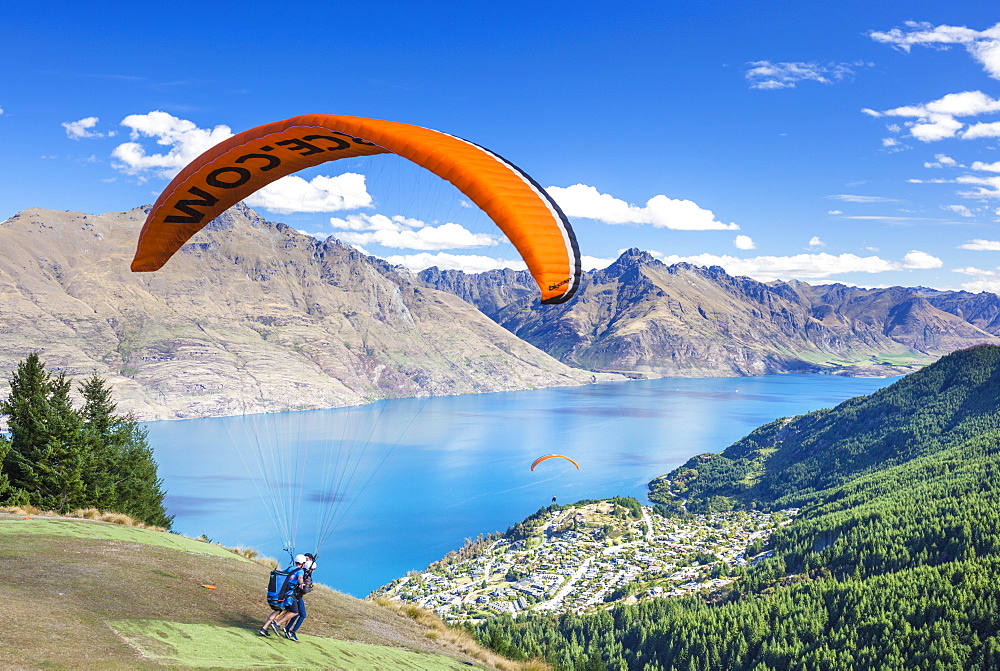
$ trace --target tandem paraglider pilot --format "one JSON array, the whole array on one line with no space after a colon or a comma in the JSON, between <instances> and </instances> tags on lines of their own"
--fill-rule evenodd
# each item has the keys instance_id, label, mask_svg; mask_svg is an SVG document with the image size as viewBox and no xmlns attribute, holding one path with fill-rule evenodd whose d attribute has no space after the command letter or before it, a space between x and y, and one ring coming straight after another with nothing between
<instances>
[{"instance_id":1,"label":"tandem paraglider pilot","mask_svg":"<svg viewBox=\"0 0 1000 671\"><path fill-rule=\"evenodd\" d=\"M272 610L258 633L262 636L270 636L269 626L276 634L285 636L294 641L298 640L294 632L288 633L282 628L300 614L300 607L302 603L302 588L305 582L306 564L313 561L304 554L294 556L292 565L283 570L272 570L270 576L267 595L267 601Z\"/></svg>"}]
</instances>

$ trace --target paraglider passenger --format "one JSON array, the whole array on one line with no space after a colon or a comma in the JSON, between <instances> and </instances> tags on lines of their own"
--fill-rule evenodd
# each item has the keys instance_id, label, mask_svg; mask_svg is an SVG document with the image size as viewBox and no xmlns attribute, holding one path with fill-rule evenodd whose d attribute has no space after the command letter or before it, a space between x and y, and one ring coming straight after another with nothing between
<instances>
[{"instance_id":1,"label":"paraglider passenger","mask_svg":"<svg viewBox=\"0 0 1000 671\"><path fill-rule=\"evenodd\" d=\"M296 588L301 585L304 572L304 566L309 560L305 555L299 554L294 557L292 565L285 569L288 576L283 585L280 592L274 600L269 600L272 611L258 633L262 636L269 636L268 627L272 627L277 634L282 634L281 626L298 614L298 602L295 596Z\"/></svg>"},{"instance_id":2,"label":"paraglider passenger","mask_svg":"<svg viewBox=\"0 0 1000 671\"><path fill-rule=\"evenodd\" d=\"M306 606L304 599L304 595L312 590L312 575L316 568L315 556L311 553L305 553L305 557L309 559L303 566L304 570L301 583L295 588L294 592L297 604L297 615L292 617L284 629L285 636L289 639L298 642L297 633L307 615Z\"/></svg>"}]
</instances>

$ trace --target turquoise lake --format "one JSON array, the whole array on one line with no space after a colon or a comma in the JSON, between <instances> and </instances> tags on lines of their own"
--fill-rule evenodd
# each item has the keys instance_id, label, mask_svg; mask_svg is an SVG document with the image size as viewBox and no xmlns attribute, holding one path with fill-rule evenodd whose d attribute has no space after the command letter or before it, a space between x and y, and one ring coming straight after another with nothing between
<instances>
[{"instance_id":1,"label":"turquoise lake","mask_svg":"<svg viewBox=\"0 0 1000 671\"><path fill-rule=\"evenodd\" d=\"M411 570L419 570L477 535L506 529L556 499L559 504L626 494L646 503L646 483L704 452L718 452L765 422L834 406L851 397L872 393L898 379L867 379L820 375L784 375L734 378L668 378L516 392L395 400L364 407L236 417L146 423L165 489L168 513L175 515L174 530L188 536L202 535L228 546L250 546L285 563L280 521L292 521L297 552L314 551L323 520L331 532L320 548L318 581L359 598ZM572 457L581 469L562 459L547 460L531 471L535 458L552 452Z\"/></svg>"}]
</instances>

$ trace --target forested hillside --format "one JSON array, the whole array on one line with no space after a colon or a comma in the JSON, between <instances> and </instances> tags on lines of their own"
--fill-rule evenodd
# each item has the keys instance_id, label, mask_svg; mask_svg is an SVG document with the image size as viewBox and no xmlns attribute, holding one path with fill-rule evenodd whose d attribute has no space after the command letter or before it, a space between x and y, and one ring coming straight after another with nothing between
<instances>
[{"instance_id":1,"label":"forested hillside","mask_svg":"<svg viewBox=\"0 0 1000 671\"><path fill-rule=\"evenodd\" d=\"M559 669L925 669L1000 668L1000 482L1000 385L1000 348L990 346L959 352L872 395L848 401L841 406L763 427L717 456L695 459L668 476L684 482L679 493L696 509L730 506L769 507L777 500L803 506L794 521L771 536L772 556L750 569L727 593L671 600L652 600L594 615L500 619L480 625L479 636L497 649L513 655L542 654Z\"/></svg>"}]
</instances>

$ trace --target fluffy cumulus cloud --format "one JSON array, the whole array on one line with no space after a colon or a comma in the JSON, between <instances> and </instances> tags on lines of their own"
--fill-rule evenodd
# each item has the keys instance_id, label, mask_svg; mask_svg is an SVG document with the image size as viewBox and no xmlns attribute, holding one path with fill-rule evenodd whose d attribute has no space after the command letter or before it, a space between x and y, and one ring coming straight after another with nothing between
<instances>
[{"instance_id":1,"label":"fluffy cumulus cloud","mask_svg":"<svg viewBox=\"0 0 1000 671\"><path fill-rule=\"evenodd\" d=\"M983 122L970 125L962 134L962 138L969 140L973 139L992 138L1000 137L1000 122Z\"/></svg>"},{"instance_id":2,"label":"fluffy cumulus cloud","mask_svg":"<svg viewBox=\"0 0 1000 671\"><path fill-rule=\"evenodd\" d=\"M602 269L612 264L617 259L613 258L604 258L582 255L581 258L581 265L584 271L589 271Z\"/></svg>"},{"instance_id":3,"label":"fluffy cumulus cloud","mask_svg":"<svg viewBox=\"0 0 1000 671\"><path fill-rule=\"evenodd\" d=\"M219 125L211 129L201 129L192 122L161 111L154 111L147 114L129 115L120 123L130 129L130 141L117 146L111 153L117 162L113 164L115 168L127 174L143 177L150 174L165 178L172 178L187 164L206 150L233 135L229 126ZM140 142L141 138L153 138L157 145L167 148L166 152L149 154Z\"/></svg>"},{"instance_id":4,"label":"fluffy cumulus cloud","mask_svg":"<svg viewBox=\"0 0 1000 671\"><path fill-rule=\"evenodd\" d=\"M649 224L655 227L679 230L739 230L739 226L732 222L728 224L718 221L712 211L702 208L692 201L672 199L664 195L653 196L643 207L630 204L609 194L601 193L594 187L580 184L567 187L549 187L545 190L550 194L567 216L594 219L610 224Z\"/></svg>"},{"instance_id":5,"label":"fluffy cumulus cloud","mask_svg":"<svg viewBox=\"0 0 1000 671\"><path fill-rule=\"evenodd\" d=\"M990 77L1000 80L1000 23L981 31L968 28L964 26L934 25L928 22L909 21L904 24L905 28L895 28L886 32L872 31L868 35L875 40L908 52L914 46L925 46L933 48L947 49L954 45L962 45L976 62L980 64Z\"/></svg>"},{"instance_id":6,"label":"fluffy cumulus cloud","mask_svg":"<svg viewBox=\"0 0 1000 671\"><path fill-rule=\"evenodd\" d=\"M943 264L942 260L927 253L915 250L906 253L900 268L907 269L922 270L940 268Z\"/></svg>"},{"instance_id":7,"label":"fluffy cumulus cloud","mask_svg":"<svg viewBox=\"0 0 1000 671\"><path fill-rule=\"evenodd\" d=\"M112 152L113 166L126 174L136 176L142 181L152 176L170 179L189 163L209 148L233 136L231 129L225 125L218 125L210 129L198 127L194 122L160 111L127 116L121 123L130 130L130 141L117 145ZM354 173L346 173L335 176L316 176L310 180L294 175L283 177L260 190L246 199L247 204L280 214L320 212L332 212L372 207L372 197L366 190L365 176ZM71 124L64 124L70 137L97 137L90 129L98 122L96 117L90 117ZM151 140L155 146L162 147L162 151L149 151L142 140Z\"/></svg>"},{"instance_id":8,"label":"fluffy cumulus cloud","mask_svg":"<svg viewBox=\"0 0 1000 671\"><path fill-rule=\"evenodd\" d=\"M902 261L892 261L876 256L861 257L854 254L833 255L826 253L801 254L790 256L763 256L741 259L732 256L704 254L687 257L673 255L660 257L666 264L685 262L701 266L721 265L729 274L748 276L761 281L769 281L779 279L822 279L845 273L878 273L892 271L936 268L941 267L943 261L924 252L913 250L905 255Z\"/></svg>"},{"instance_id":9,"label":"fluffy cumulus cloud","mask_svg":"<svg viewBox=\"0 0 1000 671\"><path fill-rule=\"evenodd\" d=\"M869 67L873 64L861 61L850 63L834 63L822 64L814 62L774 62L763 60L748 63L744 74L752 89L771 89L794 88L799 82L808 81L830 84L852 76L858 67Z\"/></svg>"},{"instance_id":10,"label":"fluffy cumulus cloud","mask_svg":"<svg viewBox=\"0 0 1000 671\"><path fill-rule=\"evenodd\" d=\"M756 248L756 244L750 236L740 234L735 237L733 243L737 249L746 250L751 250Z\"/></svg>"},{"instance_id":11,"label":"fluffy cumulus cloud","mask_svg":"<svg viewBox=\"0 0 1000 671\"><path fill-rule=\"evenodd\" d=\"M64 128L68 137L75 140L86 138L94 138L111 137L115 135L116 131L111 131L104 133L93 130L100 120L96 115L71 122L64 122L61 124Z\"/></svg>"},{"instance_id":12,"label":"fluffy cumulus cloud","mask_svg":"<svg viewBox=\"0 0 1000 671\"><path fill-rule=\"evenodd\" d=\"M372 207L372 197L366 190L365 176L357 173L345 173L337 176L317 176L308 181L295 175L286 176L270 184L247 198L246 203L253 207L259 207L275 213L286 214L298 212L331 212Z\"/></svg>"},{"instance_id":13,"label":"fluffy cumulus cloud","mask_svg":"<svg viewBox=\"0 0 1000 671\"><path fill-rule=\"evenodd\" d=\"M1000 111L1000 101L980 91L964 91L949 94L930 102L878 111L866 108L861 111L875 117L897 117L907 119L901 129L896 123L889 126L890 132L900 132L905 128L912 137L923 142L931 142L953 138L972 139L1000 137L1000 122L991 120L981 121L965 119ZM908 52L916 45L939 49L945 49L961 45L991 78L1000 79L1000 23L981 31L962 26L938 25L912 21L906 23L904 28L897 28L887 31L873 31L868 34L874 40Z\"/></svg>"},{"instance_id":14,"label":"fluffy cumulus cloud","mask_svg":"<svg viewBox=\"0 0 1000 671\"><path fill-rule=\"evenodd\" d=\"M354 245L366 245L375 244L395 249L432 250L455 249L464 249L496 245L500 243L496 237L483 233L475 233L458 224L447 223L436 226L426 224L421 221L400 216L370 215L361 214L340 218L330 218L331 225L340 232L335 233L335 237L346 243ZM410 266L400 261L400 265Z\"/></svg>"},{"instance_id":15,"label":"fluffy cumulus cloud","mask_svg":"<svg viewBox=\"0 0 1000 671\"><path fill-rule=\"evenodd\" d=\"M515 270L527 270L525 263L519 259L499 259L478 255L458 255L439 252L434 254L424 253L409 255L394 255L382 257L391 264L402 266L413 271L418 271L435 266L447 270L459 270L470 273L478 273L507 268Z\"/></svg>"},{"instance_id":16,"label":"fluffy cumulus cloud","mask_svg":"<svg viewBox=\"0 0 1000 671\"><path fill-rule=\"evenodd\" d=\"M951 93L931 102L905 106L879 111L866 108L861 111L873 117L897 117L910 119L903 124L913 138L925 142L931 142L958 137L969 139L990 136L985 129L994 127L999 124L975 124L968 126L960 118L1000 112L1000 99L995 99L980 91L966 91L958 93Z\"/></svg>"},{"instance_id":17,"label":"fluffy cumulus cloud","mask_svg":"<svg viewBox=\"0 0 1000 671\"><path fill-rule=\"evenodd\" d=\"M807 244L811 247L821 247L826 245L818 236L814 236L810 238Z\"/></svg>"}]
</instances>

